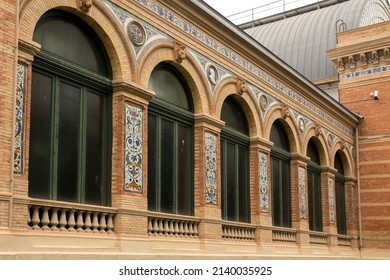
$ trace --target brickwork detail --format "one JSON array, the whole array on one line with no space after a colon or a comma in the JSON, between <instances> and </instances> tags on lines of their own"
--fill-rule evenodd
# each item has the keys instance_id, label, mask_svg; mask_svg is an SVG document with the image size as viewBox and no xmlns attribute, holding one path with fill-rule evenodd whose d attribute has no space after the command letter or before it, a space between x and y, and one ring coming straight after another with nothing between
<instances>
[{"instance_id":1,"label":"brickwork detail","mask_svg":"<svg viewBox=\"0 0 390 280\"><path fill-rule=\"evenodd\" d=\"M263 153L259 153L259 157L260 175L260 211L263 213L269 213L269 207L268 192L269 194L268 187L268 159L267 155Z\"/></svg>"},{"instance_id":2,"label":"brickwork detail","mask_svg":"<svg viewBox=\"0 0 390 280\"><path fill-rule=\"evenodd\" d=\"M303 219L307 219L306 194L306 170L305 168L300 166L299 169L299 200L300 218Z\"/></svg>"},{"instance_id":3,"label":"brickwork detail","mask_svg":"<svg viewBox=\"0 0 390 280\"><path fill-rule=\"evenodd\" d=\"M206 204L217 205L218 203L218 198L217 179L218 175L217 164L217 137L213 134L206 132L204 138L205 136L205 158L204 156L205 164L205 171L206 183L205 196Z\"/></svg>"},{"instance_id":4,"label":"brickwork detail","mask_svg":"<svg viewBox=\"0 0 390 280\"><path fill-rule=\"evenodd\" d=\"M17 69L17 81L16 94L15 117L15 125L14 148L14 174L23 174L23 155L24 123L24 102L25 98L26 78L26 68L23 64L18 64Z\"/></svg>"},{"instance_id":5,"label":"brickwork detail","mask_svg":"<svg viewBox=\"0 0 390 280\"><path fill-rule=\"evenodd\" d=\"M143 191L143 147L143 110L140 108L131 104L125 104L125 185L124 189L131 192L142 193Z\"/></svg>"}]
</instances>

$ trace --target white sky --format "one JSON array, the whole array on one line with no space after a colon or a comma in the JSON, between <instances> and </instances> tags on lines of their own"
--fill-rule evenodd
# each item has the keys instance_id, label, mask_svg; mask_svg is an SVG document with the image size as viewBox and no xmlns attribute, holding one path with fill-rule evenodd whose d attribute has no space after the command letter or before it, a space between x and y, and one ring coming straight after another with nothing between
<instances>
[{"instance_id":1,"label":"white sky","mask_svg":"<svg viewBox=\"0 0 390 280\"><path fill-rule=\"evenodd\" d=\"M302 6L313 3L319 2L319 0L202 0L226 17L239 13L241 13L240 15L236 15L228 18L236 24L247 22L252 20L252 17L257 18L266 16L272 14L283 12L283 3L285 6L285 10L290 10ZM250 10L254 8L253 12L247 10Z\"/></svg>"}]
</instances>

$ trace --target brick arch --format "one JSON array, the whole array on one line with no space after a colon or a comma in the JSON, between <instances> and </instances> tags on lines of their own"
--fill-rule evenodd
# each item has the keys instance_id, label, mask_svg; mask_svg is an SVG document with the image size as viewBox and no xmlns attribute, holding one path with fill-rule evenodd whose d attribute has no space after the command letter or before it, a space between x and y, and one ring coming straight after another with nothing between
<instances>
[{"instance_id":1,"label":"brick arch","mask_svg":"<svg viewBox=\"0 0 390 280\"><path fill-rule=\"evenodd\" d=\"M349 149L343 146L342 140L338 140L334 145L331 154L331 162L330 166L334 167L334 163L335 157L337 152L340 152L341 157L344 169L344 176L346 177L350 177L354 178L355 176L354 169L354 161L351 153Z\"/></svg>"},{"instance_id":2,"label":"brick arch","mask_svg":"<svg viewBox=\"0 0 390 280\"><path fill-rule=\"evenodd\" d=\"M262 137L261 132L261 127L262 125L260 115L259 107L254 96L249 89L241 95L237 93L237 86L236 88L237 80L235 79L227 79L221 83L215 93L215 100L213 106L213 110L212 114L215 118L220 119L221 115L222 107L225 100L228 96L232 95L240 105L244 113L248 123L249 133L250 137Z\"/></svg>"},{"instance_id":3,"label":"brick arch","mask_svg":"<svg viewBox=\"0 0 390 280\"><path fill-rule=\"evenodd\" d=\"M93 5L87 14L78 10L78 1L72 0L27 0L21 8L20 15L20 26L19 37L20 39L32 41L34 31L37 23L43 14L52 9L60 9L74 14L86 22L95 32L102 42L112 65L113 80L117 80L121 81L130 82L134 80L135 66L125 35L116 21L100 1L93 1Z\"/></svg>"},{"instance_id":4,"label":"brick arch","mask_svg":"<svg viewBox=\"0 0 390 280\"><path fill-rule=\"evenodd\" d=\"M278 120L284 127L286 132L289 139L290 147L290 153L301 153L300 137L298 132L297 127L292 117L283 118L283 112L282 114L283 107L280 105L273 107L268 114L268 116L264 123L265 123L263 134L266 139L269 140L270 136L271 129L274 122Z\"/></svg>"},{"instance_id":5,"label":"brick arch","mask_svg":"<svg viewBox=\"0 0 390 280\"><path fill-rule=\"evenodd\" d=\"M148 88L150 77L152 72L158 64L164 62L172 65L182 73L191 91L192 99L194 106L194 114L210 114L211 94L208 92L206 82L204 76L192 57L186 51L186 58L180 63L175 62L174 55L174 45L170 43L161 43L155 45L145 52L143 57L140 62L137 75L137 83L139 83L141 87Z\"/></svg>"},{"instance_id":6,"label":"brick arch","mask_svg":"<svg viewBox=\"0 0 390 280\"><path fill-rule=\"evenodd\" d=\"M318 154L319 152L321 166L330 166L329 154L329 150L327 147L327 142L323 134L316 135L316 127L313 125L310 126L302 141L302 149L301 147L302 154L306 155L307 153L307 148L308 144L311 139L314 139L317 148Z\"/></svg>"}]
</instances>

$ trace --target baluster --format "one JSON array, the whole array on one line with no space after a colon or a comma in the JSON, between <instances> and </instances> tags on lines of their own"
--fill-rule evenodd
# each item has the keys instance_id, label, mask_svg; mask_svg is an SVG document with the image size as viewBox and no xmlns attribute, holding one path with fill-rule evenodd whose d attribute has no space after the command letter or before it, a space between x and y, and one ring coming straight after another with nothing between
<instances>
[{"instance_id":1,"label":"baluster","mask_svg":"<svg viewBox=\"0 0 390 280\"><path fill-rule=\"evenodd\" d=\"M175 232L175 236L179 236L180 234L179 221L175 221L174 229L175 228L174 230Z\"/></svg>"},{"instance_id":2,"label":"baluster","mask_svg":"<svg viewBox=\"0 0 390 280\"><path fill-rule=\"evenodd\" d=\"M51 228L53 231L57 231L59 230L58 227L59 222L58 217L58 210L60 209L56 208L53 208L52 210L50 222L51 224Z\"/></svg>"},{"instance_id":3,"label":"baluster","mask_svg":"<svg viewBox=\"0 0 390 280\"><path fill-rule=\"evenodd\" d=\"M149 217L148 220L148 233L149 235L153 234L153 227L152 218Z\"/></svg>"},{"instance_id":4,"label":"baluster","mask_svg":"<svg viewBox=\"0 0 390 280\"><path fill-rule=\"evenodd\" d=\"M160 219L158 221L158 231L160 236L164 235L164 226L163 221L164 220Z\"/></svg>"},{"instance_id":5,"label":"baluster","mask_svg":"<svg viewBox=\"0 0 390 280\"><path fill-rule=\"evenodd\" d=\"M158 235L159 231L158 225L158 221L157 218L153 218L153 231L155 236Z\"/></svg>"},{"instance_id":6,"label":"baluster","mask_svg":"<svg viewBox=\"0 0 390 280\"><path fill-rule=\"evenodd\" d=\"M110 234L114 233L113 215L115 214L111 213L108 213L107 220L107 230L109 231L106 231Z\"/></svg>"},{"instance_id":7,"label":"baluster","mask_svg":"<svg viewBox=\"0 0 390 280\"><path fill-rule=\"evenodd\" d=\"M79 210L78 212L77 210L77 221L76 223L77 227L77 231L80 232L84 231L83 226L84 226L83 215L82 217L83 211Z\"/></svg>"},{"instance_id":8,"label":"baluster","mask_svg":"<svg viewBox=\"0 0 390 280\"><path fill-rule=\"evenodd\" d=\"M188 223L190 223L185 221L184 224L184 236L187 237L189 236L189 228Z\"/></svg>"},{"instance_id":9,"label":"baluster","mask_svg":"<svg viewBox=\"0 0 390 280\"><path fill-rule=\"evenodd\" d=\"M198 237L199 234L198 229L198 223L194 223L194 236L197 237Z\"/></svg>"},{"instance_id":10,"label":"baluster","mask_svg":"<svg viewBox=\"0 0 390 280\"><path fill-rule=\"evenodd\" d=\"M27 211L27 218L28 226L30 226L31 220L31 206L28 206Z\"/></svg>"},{"instance_id":11,"label":"baluster","mask_svg":"<svg viewBox=\"0 0 390 280\"><path fill-rule=\"evenodd\" d=\"M92 231L95 233L100 231L98 229L99 227L98 214L95 212L93 213L92 224Z\"/></svg>"},{"instance_id":12,"label":"baluster","mask_svg":"<svg viewBox=\"0 0 390 280\"><path fill-rule=\"evenodd\" d=\"M182 221L180 221L179 224L179 236L181 236L181 238L184 234L184 226Z\"/></svg>"},{"instance_id":13,"label":"baluster","mask_svg":"<svg viewBox=\"0 0 390 280\"><path fill-rule=\"evenodd\" d=\"M41 220L42 225L42 229L44 230L48 230L50 229L48 225L50 223L48 211L50 209L47 207L43 207L43 212Z\"/></svg>"},{"instance_id":14,"label":"baluster","mask_svg":"<svg viewBox=\"0 0 390 280\"><path fill-rule=\"evenodd\" d=\"M85 232L91 232L92 222L91 217L92 213L89 211L87 211L85 215L85 222L84 224L85 228Z\"/></svg>"},{"instance_id":15,"label":"baluster","mask_svg":"<svg viewBox=\"0 0 390 280\"><path fill-rule=\"evenodd\" d=\"M39 224L40 223L39 212L40 207L38 206L34 206L32 207L33 209L32 222L32 228L35 230L40 229Z\"/></svg>"},{"instance_id":16,"label":"baluster","mask_svg":"<svg viewBox=\"0 0 390 280\"><path fill-rule=\"evenodd\" d=\"M172 220L171 219L170 224L169 230L170 236L174 236L175 235L175 231L174 226L175 222L176 221Z\"/></svg>"},{"instance_id":17,"label":"baluster","mask_svg":"<svg viewBox=\"0 0 390 280\"><path fill-rule=\"evenodd\" d=\"M68 230L71 232L75 231L75 228L74 228L76 224L74 214L75 214L75 210L74 209L70 209L69 211L68 224Z\"/></svg>"},{"instance_id":18,"label":"baluster","mask_svg":"<svg viewBox=\"0 0 390 280\"><path fill-rule=\"evenodd\" d=\"M194 222L189 222L189 236L192 237L194 236L193 223Z\"/></svg>"},{"instance_id":19,"label":"baluster","mask_svg":"<svg viewBox=\"0 0 390 280\"><path fill-rule=\"evenodd\" d=\"M67 223L66 214L67 210L66 209L62 209L59 211L61 211L59 223L60 227L60 231L67 231L66 227Z\"/></svg>"},{"instance_id":20,"label":"baluster","mask_svg":"<svg viewBox=\"0 0 390 280\"><path fill-rule=\"evenodd\" d=\"M101 213L100 222L99 224L100 228L100 232L102 233L106 233L106 218L105 218L107 214L108 213Z\"/></svg>"},{"instance_id":21,"label":"baluster","mask_svg":"<svg viewBox=\"0 0 390 280\"><path fill-rule=\"evenodd\" d=\"M163 221L164 227L163 232L165 236L168 236L169 234L169 220L165 220Z\"/></svg>"}]
</instances>

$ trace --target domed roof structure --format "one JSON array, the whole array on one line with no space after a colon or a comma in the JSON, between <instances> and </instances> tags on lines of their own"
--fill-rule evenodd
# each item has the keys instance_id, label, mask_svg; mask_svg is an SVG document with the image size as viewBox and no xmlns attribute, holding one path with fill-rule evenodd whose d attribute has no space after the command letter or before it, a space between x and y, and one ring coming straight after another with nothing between
<instances>
[{"instance_id":1,"label":"domed roof structure","mask_svg":"<svg viewBox=\"0 0 390 280\"><path fill-rule=\"evenodd\" d=\"M306 12L309 6L298 9L264 19L257 20L240 26L246 32L256 40L308 79L314 82L333 78L337 77L337 72L332 62L327 55L326 50L336 48L336 33L390 20L390 15L389 4L387 0L358 0L342 1L338 1L322 1L310 6L316 10Z\"/></svg>"}]
</instances>

